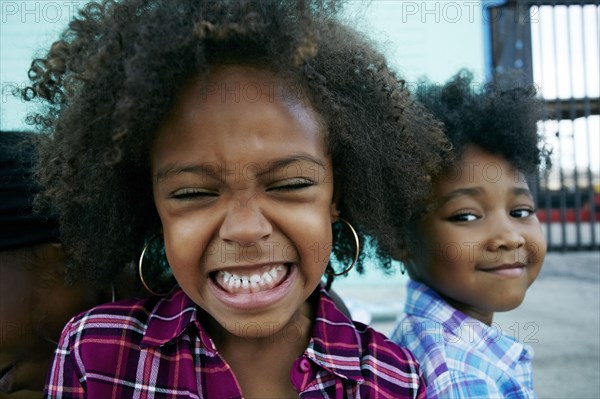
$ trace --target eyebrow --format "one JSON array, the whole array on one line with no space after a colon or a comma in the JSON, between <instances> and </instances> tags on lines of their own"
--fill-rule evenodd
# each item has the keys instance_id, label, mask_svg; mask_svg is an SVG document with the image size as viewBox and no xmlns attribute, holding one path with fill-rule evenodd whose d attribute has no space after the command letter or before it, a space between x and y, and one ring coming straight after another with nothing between
<instances>
[{"instance_id":1,"label":"eyebrow","mask_svg":"<svg viewBox=\"0 0 600 399\"><path fill-rule=\"evenodd\" d=\"M452 200L458 197L464 196L475 197L481 194L484 190L480 187L469 187L467 188L462 188L454 190L447 194L441 197L436 203L436 207L440 207Z\"/></svg>"},{"instance_id":2,"label":"eyebrow","mask_svg":"<svg viewBox=\"0 0 600 399\"><path fill-rule=\"evenodd\" d=\"M205 163L203 164L198 164L176 165L170 164L162 168L157 171L155 176L157 181L166 180L172 176L177 175L184 173L190 173L200 175L217 175L217 168L213 165L209 163Z\"/></svg>"},{"instance_id":3,"label":"eyebrow","mask_svg":"<svg viewBox=\"0 0 600 399\"><path fill-rule=\"evenodd\" d=\"M223 171L216 163L209 163L177 165L170 164L158 170L155 176L157 181L165 180L172 176L184 173L190 173L200 175L210 175L217 176L221 173L226 175L231 173L227 170ZM260 177L280 169L296 163L311 163L319 166L325 168L325 162L306 153L301 153L286 157L272 160L264 163L266 169L259 165L257 177Z\"/></svg>"},{"instance_id":4,"label":"eyebrow","mask_svg":"<svg viewBox=\"0 0 600 399\"><path fill-rule=\"evenodd\" d=\"M441 207L449 201L458 197L464 196L475 197L481 194L484 190L480 187L470 187L466 188L461 188L453 191L441 197L436 203L436 207ZM533 200L533 196L528 188L518 187L514 187L510 190L514 196L526 196Z\"/></svg>"},{"instance_id":5,"label":"eyebrow","mask_svg":"<svg viewBox=\"0 0 600 399\"><path fill-rule=\"evenodd\" d=\"M533 200L534 199L532 194L530 190L527 188L519 187L515 187L511 190L514 196L526 196L532 199Z\"/></svg>"},{"instance_id":6,"label":"eyebrow","mask_svg":"<svg viewBox=\"0 0 600 399\"><path fill-rule=\"evenodd\" d=\"M325 169L325 162L306 153L302 153L283 158L277 159L271 161L266 163L269 166L264 170L260 170L257 176L260 177L266 175L275 171L286 167L293 164L300 163L309 163L317 165Z\"/></svg>"}]
</instances>

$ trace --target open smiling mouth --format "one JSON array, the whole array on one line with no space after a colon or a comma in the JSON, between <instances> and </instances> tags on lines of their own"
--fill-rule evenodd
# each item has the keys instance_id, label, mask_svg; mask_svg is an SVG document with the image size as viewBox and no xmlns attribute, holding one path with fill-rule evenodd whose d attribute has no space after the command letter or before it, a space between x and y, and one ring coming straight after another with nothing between
<instances>
[{"instance_id":1,"label":"open smiling mouth","mask_svg":"<svg viewBox=\"0 0 600 399\"><path fill-rule=\"evenodd\" d=\"M289 275L293 264L286 262L266 265L258 268L251 268L246 267L230 268L226 270L221 270L211 273L211 278L220 289L230 294L246 294L257 293L271 290L279 286Z\"/></svg>"}]
</instances>

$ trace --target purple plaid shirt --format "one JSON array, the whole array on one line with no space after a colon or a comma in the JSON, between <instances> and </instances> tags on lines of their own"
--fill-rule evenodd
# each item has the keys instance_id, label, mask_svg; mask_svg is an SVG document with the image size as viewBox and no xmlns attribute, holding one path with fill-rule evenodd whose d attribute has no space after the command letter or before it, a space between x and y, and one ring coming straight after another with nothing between
<instances>
[{"instance_id":1,"label":"purple plaid shirt","mask_svg":"<svg viewBox=\"0 0 600 399\"><path fill-rule=\"evenodd\" d=\"M150 298L142 300L131 300L102 305L73 318L63 331L46 386L46 398L155 398L243 398L236 378L201 324L204 313L179 289L166 298ZM303 355L296 359L291 371L291 381L302 398L425 398L425 388L419 366L409 351L394 344L379 333L363 325L349 321L336 307L322 286L317 292L318 302L311 340Z\"/></svg>"}]
</instances>

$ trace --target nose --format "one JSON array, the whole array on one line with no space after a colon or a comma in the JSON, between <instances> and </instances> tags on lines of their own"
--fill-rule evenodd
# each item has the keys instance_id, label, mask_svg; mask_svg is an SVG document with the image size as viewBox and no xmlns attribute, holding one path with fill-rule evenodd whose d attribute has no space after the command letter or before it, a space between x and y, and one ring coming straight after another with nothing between
<instances>
[{"instance_id":1,"label":"nose","mask_svg":"<svg viewBox=\"0 0 600 399\"><path fill-rule=\"evenodd\" d=\"M509 216L504 216L489 224L491 229L492 229L490 237L487 244L487 249L491 251L497 251L502 249L507 250L515 250L524 246L526 242L525 238L519 228L511 221Z\"/></svg>"},{"instance_id":2,"label":"nose","mask_svg":"<svg viewBox=\"0 0 600 399\"><path fill-rule=\"evenodd\" d=\"M227 242L233 242L243 246L251 245L269 236L272 232L272 225L267 219L258 205L251 199L243 201L236 201L228 210L219 230L220 238Z\"/></svg>"}]
</instances>

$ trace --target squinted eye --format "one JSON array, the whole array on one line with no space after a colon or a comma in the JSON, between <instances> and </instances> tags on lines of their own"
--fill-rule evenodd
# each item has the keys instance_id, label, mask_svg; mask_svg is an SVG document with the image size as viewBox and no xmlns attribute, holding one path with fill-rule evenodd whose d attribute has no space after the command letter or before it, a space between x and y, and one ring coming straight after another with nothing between
<instances>
[{"instance_id":1,"label":"squinted eye","mask_svg":"<svg viewBox=\"0 0 600 399\"><path fill-rule=\"evenodd\" d=\"M183 188L185 189L180 189L172 193L170 197L180 200L190 200L199 198L210 197L214 197L218 195L216 192L205 190L207 189L193 188Z\"/></svg>"},{"instance_id":2,"label":"squinted eye","mask_svg":"<svg viewBox=\"0 0 600 399\"><path fill-rule=\"evenodd\" d=\"M284 181L278 182L269 187L267 191L289 191L298 190L313 186L315 183L311 180L304 178L296 178L290 179Z\"/></svg>"}]
</instances>

